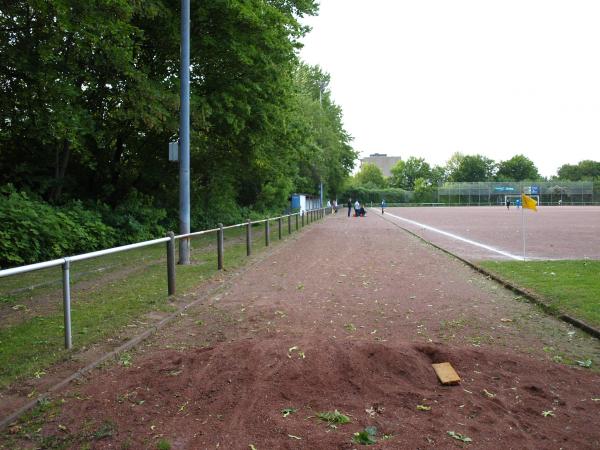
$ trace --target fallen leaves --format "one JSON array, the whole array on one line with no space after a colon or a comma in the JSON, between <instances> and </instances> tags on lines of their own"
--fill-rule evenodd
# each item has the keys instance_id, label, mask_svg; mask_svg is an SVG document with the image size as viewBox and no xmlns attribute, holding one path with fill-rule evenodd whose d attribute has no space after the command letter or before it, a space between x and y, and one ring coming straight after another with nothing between
<instances>
[{"instance_id":1,"label":"fallen leaves","mask_svg":"<svg viewBox=\"0 0 600 450\"><path fill-rule=\"evenodd\" d=\"M454 431L447 431L447 434L451 437L457 440L468 443L468 442L472 442L472 439L469 437L460 433L458 433Z\"/></svg>"},{"instance_id":2,"label":"fallen leaves","mask_svg":"<svg viewBox=\"0 0 600 450\"><path fill-rule=\"evenodd\" d=\"M298 356L299 359L303 359L305 358L305 354L303 351L302 352L298 346L294 346L290 348L289 347L287 356L291 359L293 355L294 352L296 352Z\"/></svg>"},{"instance_id":3,"label":"fallen leaves","mask_svg":"<svg viewBox=\"0 0 600 450\"><path fill-rule=\"evenodd\" d=\"M555 416L553 411L552 410L548 410L546 411L542 411L541 415L545 417L553 417Z\"/></svg>"},{"instance_id":4,"label":"fallen leaves","mask_svg":"<svg viewBox=\"0 0 600 450\"><path fill-rule=\"evenodd\" d=\"M416 406L416 409L420 411L430 411L432 407L425 405L420 404Z\"/></svg>"}]
</instances>

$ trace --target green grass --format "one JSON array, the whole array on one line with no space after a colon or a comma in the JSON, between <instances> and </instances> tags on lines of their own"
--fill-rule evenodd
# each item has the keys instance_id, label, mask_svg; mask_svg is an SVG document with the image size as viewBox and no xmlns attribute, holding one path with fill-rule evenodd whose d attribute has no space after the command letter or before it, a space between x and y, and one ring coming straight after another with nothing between
<instances>
[{"instance_id":1,"label":"green grass","mask_svg":"<svg viewBox=\"0 0 600 450\"><path fill-rule=\"evenodd\" d=\"M83 347L113 337L137 320L143 320L143 314L152 311L170 311L174 309L166 295L167 287L164 244L143 252L135 251L113 255L115 259L104 259L103 264L124 269L138 266L136 270L116 278L106 278L108 271L92 272L86 279L95 282L79 290L76 282L72 288L72 325L73 349L75 353ZM72 352L64 350L63 313L60 307L51 312L47 312L13 325L0 325L0 387L4 387L23 377L44 376L44 370L54 363L69 358ZM177 294L185 293L216 273L216 236L212 234L193 240L192 266L176 266L176 278ZM245 228L226 230L224 264L226 270L235 268L246 262ZM35 305L36 295L51 295L56 298L56 305L62 305L61 287L46 285L27 292L24 299L22 293L14 294L20 303ZM264 249L264 234L258 229L253 229L253 252L258 253ZM48 274L36 277L35 282L44 282L57 274ZM96 266L90 264L86 269L97 267L100 263L96 262ZM5 291L15 287L14 282L9 288L3 287ZM286 226L283 236L288 235ZM276 243L277 239L272 239L272 245Z\"/></svg>"},{"instance_id":2,"label":"green grass","mask_svg":"<svg viewBox=\"0 0 600 450\"><path fill-rule=\"evenodd\" d=\"M546 299L546 303L554 310L567 313L588 323L593 326L600 327L600 261L593 260L563 260L557 261L506 262L487 261L480 264L485 268L505 279L534 292Z\"/></svg>"}]
</instances>

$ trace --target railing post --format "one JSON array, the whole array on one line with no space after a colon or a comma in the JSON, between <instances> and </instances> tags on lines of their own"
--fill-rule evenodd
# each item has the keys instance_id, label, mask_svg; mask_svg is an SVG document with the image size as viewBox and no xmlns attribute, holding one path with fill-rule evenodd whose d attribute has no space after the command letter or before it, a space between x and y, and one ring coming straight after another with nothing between
<instances>
[{"instance_id":1,"label":"railing post","mask_svg":"<svg viewBox=\"0 0 600 450\"><path fill-rule=\"evenodd\" d=\"M175 258L175 239L173 231L169 231L167 235L170 239L167 243L167 270L168 292L168 296L174 295L176 291L176 281Z\"/></svg>"},{"instance_id":2,"label":"railing post","mask_svg":"<svg viewBox=\"0 0 600 450\"><path fill-rule=\"evenodd\" d=\"M291 215L288 215L288 235L291 235Z\"/></svg>"},{"instance_id":3,"label":"railing post","mask_svg":"<svg viewBox=\"0 0 600 450\"><path fill-rule=\"evenodd\" d=\"M270 244L270 225L269 218L267 218L265 222L265 246L267 246L267 248Z\"/></svg>"},{"instance_id":4,"label":"railing post","mask_svg":"<svg viewBox=\"0 0 600 450\"><path fill-rule=\"evenodd\" d=\"M223 269L224 247L224 236L223 223L218 223L219 229L217 233L217 240L218 262L218 270L222 270Z\"/></svg>"},{"instance_id":5,"label":"railing post","mask_svg":"<svg viewBox=\"0 0 600 450\"><path fill-rule=\"evenodd\" d=\"M299 213L295 214L295 230L298 231L299 225L299 221L298 217Z\"/></svg>"},{"instance_id":6,"label":"railing post","mask_svg":"<svg viewBox=\"0 0 600 450\"><path fill-rule=\"evenodd\" d=\"M64 262L62 266L63 274L63 298L64 320L64 335L65 339L64 343L67 350L72 348L71 318L70 286L70 258L64 258Z\"/></svg>"},{"instance_id":7,"label":"railing post","mask_svg":"<svg viewBox=\"0 0 600 450\"><path fill-rule=\"evenodd\" d=\"M251 227L252 227L251 219L248 219L246 231L246 236L247 252L247 256L250 256L252 251L251 247L252 247Z\"/></svg>"},{"instance_id":8,"label":"railing post","mask_svg":"<svg viewBox=\"0 0 600 450\"><path fill-rule=\"evenodd\" d=\"M305 225L305 217L304 217L305 215L303 210L301 213L301 226L304 227Z\"/></svg>"},{"instance_id":9,"label":"railing post","mask_svg":"<svg viewBox=\"0 0 600 450\"><path fill-rule=\"evenodd\" d=\"M280 216L278 219L278 237L280 241L282 238L282 219Z\"/></svg>"}]
</instances>

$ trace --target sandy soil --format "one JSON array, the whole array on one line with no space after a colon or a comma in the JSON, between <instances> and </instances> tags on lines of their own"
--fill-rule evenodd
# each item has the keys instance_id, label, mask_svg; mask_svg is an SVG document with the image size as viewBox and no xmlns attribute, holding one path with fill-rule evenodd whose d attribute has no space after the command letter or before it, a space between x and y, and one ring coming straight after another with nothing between
<instances>
[{"instance_id":1,"label":"sandy soil","mask_svg":"<svg viewBox=\"0 0 600 450\"><path fill-rule=\"evenodd\" d=\"M0 439L5 448L35 448L45 441L71 448L155 448L168 442L173 449L350 449L363 447L353 441L353 435L369 426L377 427L377 448L578 449L600 449L600 373L564 363L590 359L600 365L600 343L568 325L554 319L454 259L411 236L373 213L364 218L347 218L343 213L311 226L256 261L251 269L240 274L230 288L209 297L131 355L131 363L103 367L55 397L60 407L45 417L44 424L32 432L26 423L15 424ZM430 363L449 361L463 379L459 386L443 387L437 380ZM351 423L333 426L316 418L317 413L336 409L350 417ZM447 432L454 432L472 439L471 444L455 439ZM283 408L296 410L284 417Z\"/></svg>"}]
</instances>

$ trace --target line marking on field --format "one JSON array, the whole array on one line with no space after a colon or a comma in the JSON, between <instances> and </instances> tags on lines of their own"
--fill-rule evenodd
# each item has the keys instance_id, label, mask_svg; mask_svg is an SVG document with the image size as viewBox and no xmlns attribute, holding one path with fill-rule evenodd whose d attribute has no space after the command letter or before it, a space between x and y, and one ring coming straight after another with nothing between
<instances>
[{"instance_id":1,"label":"line marking on field","mask_svg":"<svg viewBox=\"0 0 600 450\"><path fill-rule=\"evenodd\" d=\"M482 248L492 252L494 252L512 259L517 260L523 261L523 257L515 255L479 242L475 241L453 234L425 224L408 219L387 212L384 214L409 223L416 226L438 233L456 240L464 242L474 246Z\"/></svg>"}]
</instances>

